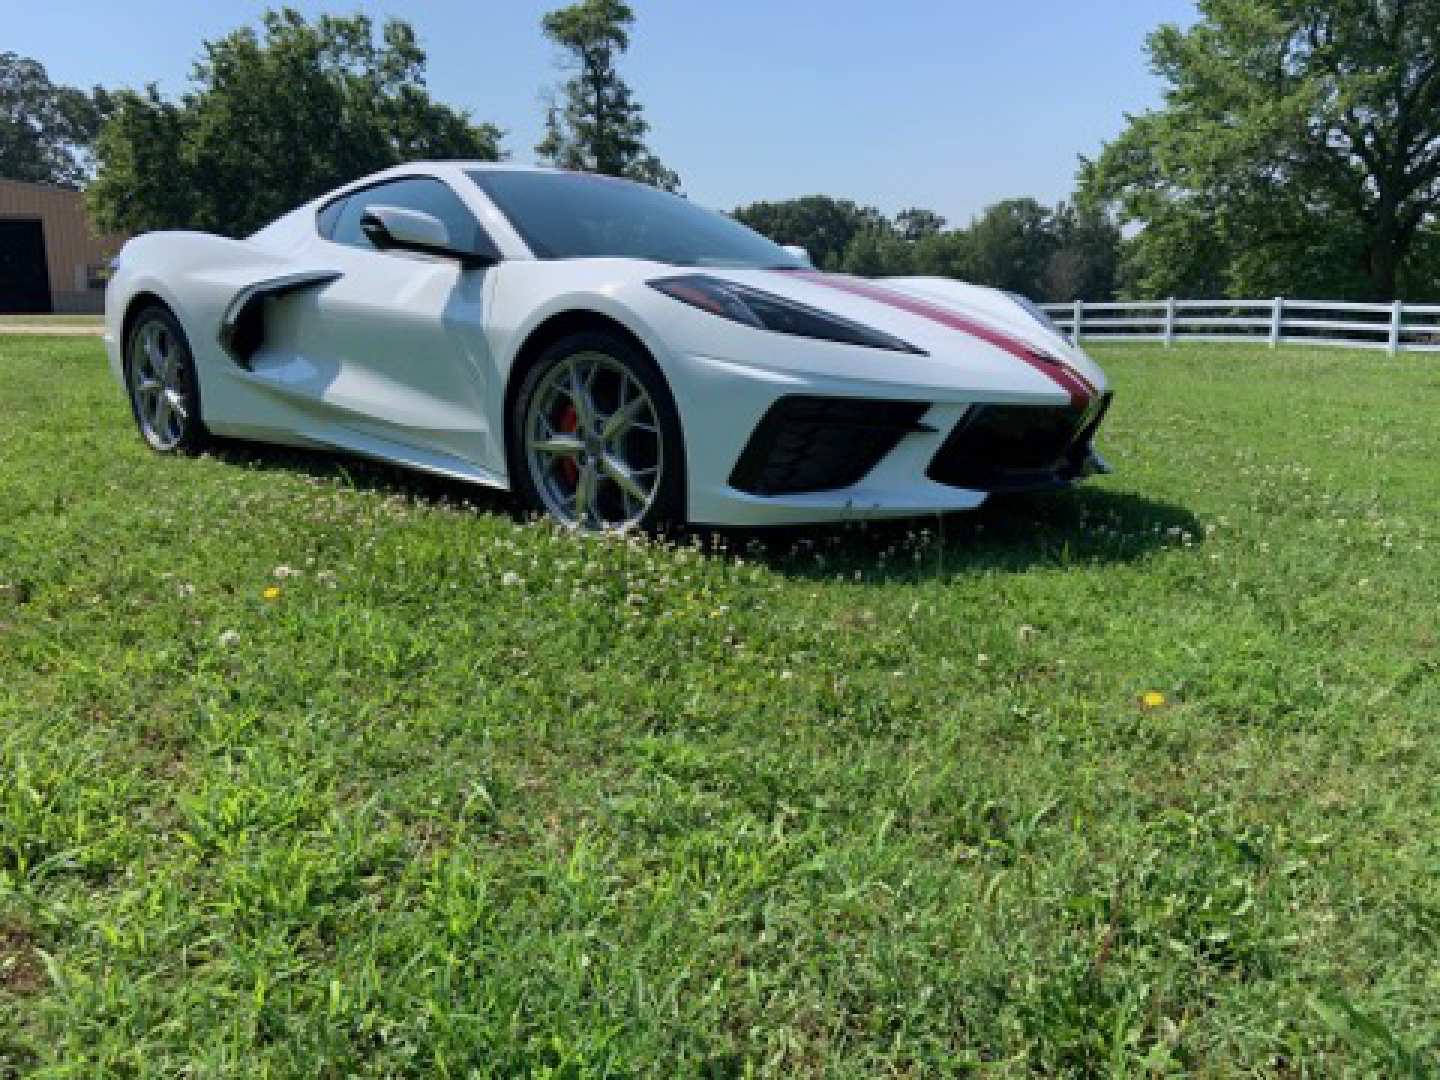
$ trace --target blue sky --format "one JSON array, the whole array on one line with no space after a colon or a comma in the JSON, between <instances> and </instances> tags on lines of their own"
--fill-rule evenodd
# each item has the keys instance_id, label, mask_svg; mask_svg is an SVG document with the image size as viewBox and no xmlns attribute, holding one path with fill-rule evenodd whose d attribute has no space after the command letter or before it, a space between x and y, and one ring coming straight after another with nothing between
<instances>
[{"instance_id":1,"label":"blue sky","mask_svg":"<svg viewBox=\"0 0 1440 1080\"><path fill-rule=\"evenodd\" d=\"M1079 154L1092 154L1123 126L1123 114L1155 105L1161 90L1143 51L1144 37L1160 22L1194 20L1192 0L1035 0L1006 3L936 0L631 0L638 19L622 71L644 105L652 126L651 145L682 177L688 195L706 205L727 209L739 203L822 192L877 205L889 214L911 205L929 207L960 223L998 199L1025 194L1052 203L1071 192ZM182 90L203 38L217 37L263 10L264 2L196 0L3 0L10 10L0 48L35 57L61 82L138 86L154 80L167 94ZM393 14L413 22L429 55L429 84L435 95L507 130L505 146L516 161L529 161L540 132L543 90L562 76L539 30L539 16L562 0L430 0L408 3L292 3L307 13L364 11L378 20Z\"/></svg>"}]
</instances>

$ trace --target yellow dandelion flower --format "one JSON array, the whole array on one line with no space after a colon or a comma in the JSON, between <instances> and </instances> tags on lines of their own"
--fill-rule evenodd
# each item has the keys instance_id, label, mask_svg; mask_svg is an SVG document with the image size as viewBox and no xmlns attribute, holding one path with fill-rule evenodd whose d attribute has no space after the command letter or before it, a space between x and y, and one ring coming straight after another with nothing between
<instances>
[{"instance_id":1,"label":"yellow dandelion flower","mask_svg":"<svg viewBox=\"0 0 1440 1080\"><path fill-rule=\"evenodd\" d=\"M1144 694L1142 700L1143 705L1147 708L1153 709L1163 707L1166 703L1166 699L1163 693L1155 691L1151 691Z\"/></svg>"},{"instance_id":2,"label":"yellow dandelion flower","mask_svg":"<svg viewBox=\"0 0 1440 1080\"><path fill-rule=\"evenodd\" d=\"M265 588L262 593L263 600L271 601L277 600L281 594L281 588L273 585Z\"/></svg>"}]
</instances>

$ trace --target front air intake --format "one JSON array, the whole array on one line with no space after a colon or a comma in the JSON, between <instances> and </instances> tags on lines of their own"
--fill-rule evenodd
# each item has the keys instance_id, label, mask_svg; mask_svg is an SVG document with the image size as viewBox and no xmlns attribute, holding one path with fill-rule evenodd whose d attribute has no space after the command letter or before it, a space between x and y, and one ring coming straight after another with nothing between
<instances>
[{"instance_id":1,"label":"front air intake","mask_svg":"<svg viewBox=\"0 0 1440 1080\"><path fill-rule=\"evenodd\" d=\"M908 433L932 430L919 422L930 407L929 403L885 400L789 396L776 400L757 426L730 476L731 486L753 494L765 496L844 489L860 482Z\"/></svg>"},{"instance_id":2,"label":"front air intake","mask_svg":"<svg viewBox=\"0 0 1440 1080\"><path fill-rule=\"evenodd\" d=\"M1092 440L1110 403L1110 395L1085 405L1045 406L986 404L973 406L965 413L933 459L926 475L938 483L960 488L992 492L1032 490L1067 483L1082 473Z\"/></svg>"}]
</instances>

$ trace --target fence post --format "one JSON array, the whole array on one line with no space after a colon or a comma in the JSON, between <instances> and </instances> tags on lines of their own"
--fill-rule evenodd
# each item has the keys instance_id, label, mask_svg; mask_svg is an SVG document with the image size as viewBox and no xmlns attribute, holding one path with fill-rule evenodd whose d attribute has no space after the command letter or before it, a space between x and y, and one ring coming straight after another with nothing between
<instances>
[{"instance_id":1,"label":"fence post","mask_svg":"<svg viewBox=\"0 0 1440 1080\"><path fill-rule=\"evenodd\" d=\"M1284 307L1284 298L1276 297L1273 302L1269 341L1269 346L1273 348L1277 347L1281 340L1283 327Z\"/></svg>"},{"instance_id":2,"label":"fence post","mask_svg":"<svg viewBox=\"0 0 1440 1080\"><path fill-rule=\"evenodd\" d=\"M1396 299L1393 304L1388 342L1388 353L1393 356L1400 352L1404 310L1402 300Z\"/></svg>"},{"instance_id":3,"label":"fence post","mask_svg":"<svg viewBox=\"0 0 1440 1080\"><path fill-rule=\"evenodd\" d=\"M1074 302L1072 342L1075 346L1079 346L1081 342L1084 304L1083 306L1083 300L1077 298Z\"/></svg>"},{"instance_id":4,"label":"fence post","mask_svg":"<svg viewBox=\"0 0 1440 1080\"><path fill-rule=\"evenodd\" d=\"M1174 296L1167 299L1164 329L1164 345L1168 348L1173 345L1175 336L1176 302Z\"/></svg>"}]
</instances>

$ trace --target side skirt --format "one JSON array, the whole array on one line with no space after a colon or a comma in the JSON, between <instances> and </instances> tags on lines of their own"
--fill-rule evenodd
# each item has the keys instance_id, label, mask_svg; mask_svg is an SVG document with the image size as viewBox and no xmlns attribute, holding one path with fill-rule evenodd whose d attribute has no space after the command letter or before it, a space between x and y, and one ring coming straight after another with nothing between
<instances>
[{"instance_id":1,"label":"side skirt","mask_svg":"<svg viewBox=\"0 0 1440 1080\"><path fill-rule=\"evenodd\" d=\"M323 429L297 429L293 434L311 445L327 447L433 474L505 491L509 490L508 479L504 476L479 467L458 457L419 449L389 440L338 427L328 427Z\"/></svg>"}]
</instances>

